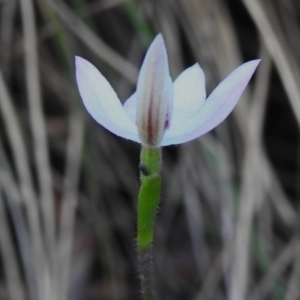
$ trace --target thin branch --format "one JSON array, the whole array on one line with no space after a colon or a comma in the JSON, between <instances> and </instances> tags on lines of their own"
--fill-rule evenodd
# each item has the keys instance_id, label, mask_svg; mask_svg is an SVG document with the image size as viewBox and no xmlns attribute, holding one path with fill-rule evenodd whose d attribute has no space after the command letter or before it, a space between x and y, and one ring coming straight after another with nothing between
<instances>
[{"instance_id":1,"label":"thin branch","mask_svg":"<svg viewBox=\"0 0 300 300\"><path fill-rule=\"evenodd\" d=\"M16 114L12 105L12 100L9 95L8 91L4 82L1 71L0 72L0 108L11 146L14 160L15 161L20 183L20 188L26 211L32 237L33 249L33 254L35 258L35 273L39 297L39 299L43 299L42 285L44 272L44 264L45 260L44 256L44 252L40 222L38 211L37 197L34 190L25 147L25 144L23 140L19 123Z\"/></svg>"},{"instance_id":2,"label":"thin branch","mask_svg":"<svg viewBox=\"0 0 300 300\"><path fill-rule=\"evenodd\" d=\"M0 142L0 186L7 199L7 204L12 220L13 226L15 230L19 248L23 250L20 253L27 283L29 294L30 299L34 300L38 300L37 289L37 279L35 275L35 271L34 266L35 262L32 254L33 253L32 240L31 242L32 236L29 235L28 228L23 210L22 203L22 197L20 193L19 187L13 178L12 171L8 162L8 159L5 153L3 147L1 139Z\"/></svg>"},{"instance_id":3,"label":"thin branch","mask_svg":"<svg viewBox=\"0 0 300 300\"><path fill-rule=\"evenodd\" d=\"M67 299L68 297L69 280L71 268L72 254L74 234L75 216L78 194L78 184L80 172L81 160L81 155L83 139L83 119L79 114L75 113L70 117L70 132L68 141L66 157L67 161L66 166L66 172L64 182L64 195L62 205L62 210L60 219L59 234L59 255L58 266L59 270L58 279L59 279L58 286L59 299Z\"/></svg>"},{"instance_id":4,"label":"thin branch","mask_svg":"<svg viewBox=\"0 0 300 300\"><path fill-rule=\"evenodd\" d=\"M97 2L87 3L83 6L78 9L78 16L82 18L91 16L112 8L113 8L128 1L129 0L103 0Z\"/></svg>"},{"instance_id":5,"label":"thin branch","mask_svg":"<svg viewBox=\"0 0 300 300\"><path fill-rule=\"evenodd\" d=\"M2 255L2 259L4 268L4 272L8 289L8 293L11 300L25 300L25 296L23 291L21 279L16 252L14 247L11 233L9 227L9 222L5 210L4 200L2 196L2 189L0 185L0 247ZM1 171L1 165L0 167L0 173Z\"/></svg>"},{"instance_id":6,"label":"thin branch","mask_svg":"<svg viewBox=\"0 0 300 300\"><path fill-rule=\"evenodd\" d=\"M262 279L260 283L257 284L255 288L248 299L252 300L258 300L265 299L268 294L271 290L274 284L279 277L284 274L284 272L293 259L294 255L297 245L298 241L298 237L295 237L287 244L277 257L275 261L273 261L272 266L269 271L267 275Z\"/></svg>"},{"instance_id":7,"label":"thin branch","mask_svg":"<svg viewBox=\"0 0 300 300\"><path fill-rule=\"evenodd\" d=\"M42 104L40 86L40 82L37 47L35 22L35 18L33 8L33 4L31 0L20 0L24 32L24 37L25 67L30 120L34 143L34 152L39 183L41 194L41 200L45 237L47 261L49 265L46 267L50 270L54 263L55 247L55 229L54 208L52 190L52 183L48 150L48 145L46 135L45 123L43 117ZM51 282L46 282L46 288L51 290L45 292L45 293L53 296L53 292L55 289Z\"/></svg>"},{"instance_id":8,"label":"thin branch","mask_svg":"<svg viewBox=\"0 0 300 300\"><path fill-rule=\"evenodd\" d=\"M299 76L296 75L292 68L291 64L291 60L289 58L290 55L288 51L284 46L284 41L280 38L278 33L273 27L260 2L256 0L243 0L244 4L248 10L254 21L259 31L262 36L276 67L285 89L289 100L297 121L299 128L300 126L300 106L299 101L300 97Z\"/></svg>"},{"instance_id":9,"label":"thin branch","mask_svg":"<svg viewBox=\"0 0 300 300\"><path fill-rule=\"evenodd\" d=\"M12 0L8 1L4 1L3 6L1 10L0 25L0 60L2 71L5 75L9 72L9 68L8 68L10 60L12 43L13 32L14 18L16 11L17 4L16 0Z\"/></svg>"},{"instance_id":10,"label":"thin branch","mask_svg":"<svg viewBox=\"0 0 300 300\"><path fill-rule=\"evenodd\" d=\"M54 8L61 18L73 33L81 40L95 53L105 61L113 68L121 74L131 82L135 84L137 79L138 72L136 68L128 61L123 58L115 51L106 44L89 29L74 13L65 3L59 0L48 0L53 8Z\"/></svg>"},{"instance_id":11,"label":"thin branch","mask_svg":"<svg viewBox=\"0 0 300 300\"><path fill-rule=\"evenodd\" d=\"M246 150L243 174L242 188L240 197L241 201L239 213L236 228L237 228L233 255L234 259L233 264L232 277L230 293L231 293L230 299L235 300L245 299L247 290L249 269L249 258L250 254L249 249L249 241L253 215L258 200L263 198L262 190L263 186L258 182L256 172L257 168L260 168L258 151L260 147L260 142L265 108L269 83L269 79L271 67L271 59L263 46L262 56L264 61L258 72L258 76L256 88L254 95L254 102L251 108L248 120L248 133L246 137Z\"/></svg>"},{"instance_id":12,"label":"thin branch","mask_svg":"<svg viewBox=\"0 0 300 300\"><path fill-rule=\"evenodd\" d=\"M296 300L300 298L299 282L300 276L300 241L299 236L298 238L293 256L294 261L293 268L287 289L286 298L284 299L289 300Z\"/></svg>"}]
</instances>

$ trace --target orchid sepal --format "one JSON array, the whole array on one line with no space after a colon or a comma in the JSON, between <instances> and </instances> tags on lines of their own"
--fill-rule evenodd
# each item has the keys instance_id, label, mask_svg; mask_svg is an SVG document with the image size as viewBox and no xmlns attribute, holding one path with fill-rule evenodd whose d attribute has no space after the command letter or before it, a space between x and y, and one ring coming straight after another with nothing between
<instances>
[{"instance_id":1,"label":"orchid sepal","mask_svg":"<svg viewBox=\"0 0 300 300\"><path fill-rule=\"evenodd\" d=\"M151 44L143 62L137 84L136 97L136 123L139 136L142 144L149 147L159 147L165 130L170 127L173 97L173 89L172 82L169 75L168 57L162 35L160 33Z\"/></svg>"}]
</instances>

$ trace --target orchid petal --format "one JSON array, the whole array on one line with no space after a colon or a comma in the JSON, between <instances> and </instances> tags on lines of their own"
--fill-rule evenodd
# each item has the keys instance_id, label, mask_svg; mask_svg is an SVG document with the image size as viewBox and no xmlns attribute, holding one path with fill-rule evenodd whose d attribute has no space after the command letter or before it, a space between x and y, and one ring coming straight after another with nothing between
<instances>
[{"instance_id":1,"label":"orchid petal","mask_svg":"<svg viewBox=\"0 0 300 300\"><path fill-rule=\"evenodd\" d=\"M136 93L133 93L130 98L127 99L123 105L123 110L124 108L125 112L131 121L135 124L136 122L136 106L137 102Z\"/></svg>"},{"instance_id":2,"label":"orchid petal","mask_svg":"<svg viewBox=\"0 0 300 300\"><path fill-rule=\"evenodd\" d=\"M91 63L80 57L76 57L76 79L81 97L86 108L93 118L104 127L118 136L138 142L140 142L135 124L131 122L131 121L126 114L115 92L108 82L103 76Z\"/></svg>"},{"instance_id":3,"label":"orchid petal","mask_svg":"<svg viewBox=\"0 0 300 300\"><path fill-rule=\"evenodd\" d=\"M204 103L193 115L188 118L181 128L177 128L173 130L171 128L166 132L162 141L161 146L184 143L195 139L211 130L221 123L231 112L237 103L252 76L258 65L261 60L253 60L242 65L235 70L224 80L220 83Z\"/></svg>"},{"instance_id":4,"label":"orchid petal","mask_svg":"<svg viewBox=\"0 0 300 300\"><path fill-rule=\"evenodd\" d=\"M137 85L136 98L137 98L136 113L136 122L140 139L143 144L150 146L158 146L160 143L164 133L170 122L169 108L171 105L173 95L172 90L173 90L169 75L168 57L162 35L160 33L150 46L143 63L140 72Z\"/></svg>"},{"instance_id":5,"label":"orchid petal","mask_svg":"<svg viewBox=\"0 0 300 300\"><path fill-rule=\"evenodd\" d=\"M201 68L198 63L197 63L187 69L180 74L173 84L174 89L174 93L173 114L171 123L170 130L174 129L183 124L190 115L194 113L204 102L206 97L205 84L205 77L203 72Z\"/></svg>"}]
</instances>

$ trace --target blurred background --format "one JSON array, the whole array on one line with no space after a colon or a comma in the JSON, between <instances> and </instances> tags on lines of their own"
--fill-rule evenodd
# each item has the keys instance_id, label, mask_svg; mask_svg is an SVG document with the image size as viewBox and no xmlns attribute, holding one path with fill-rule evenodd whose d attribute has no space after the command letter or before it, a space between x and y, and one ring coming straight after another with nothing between
<instances>
[{"instance_id":1,"label":"blurred background","mask_svg":"<svg viewBox=\"0 0 300 300\"><path fill-rule=\"evenodd\" d=\"M21 300L82 300L104 299L115 300L140 299L139 280L136 270L135 229L139 173L138 169L140 145L114 136L99 125L87 114L80 100L74 77L74 55L82 56L94 64L110 82L123 102L134 92L139 68L148 46L157 33L162 32L166 42L173 80L186 68L198 61L205 71L207 94L238 65L251 59L262 58L262 62L239 104L227 120L215 130L199 139L179 146L165 147L163 153L163 186L160 209L157 215L155 239L154 266L159 299L222 300L300 299L300 148L299 137L300 115L300 4L298 0L74 0L0 0L0 288L0 299Z\"/></svg>"}]
</instances>

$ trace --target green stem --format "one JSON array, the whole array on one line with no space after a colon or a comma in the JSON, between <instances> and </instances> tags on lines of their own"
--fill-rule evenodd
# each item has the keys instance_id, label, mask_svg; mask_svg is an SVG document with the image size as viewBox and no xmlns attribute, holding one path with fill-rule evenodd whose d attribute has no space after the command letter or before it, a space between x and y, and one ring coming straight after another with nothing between
<instances>
[{"instance_id":1,"label":"green stem","mask_svg":"<svg viewBox=\"0 0 300 300\"><path fill-rule=\"evenodd\" d=\"M144 300L155 300L152 271L152 254L153 232L155 217L159 202L160 197L161 179L160 173L161 165L161 150L158 148L149 148L143 147L142 149L140 162L141 178L141 184L138 201L137 233L138 260L142 292Z\"/></svg>"}]
</instances>

